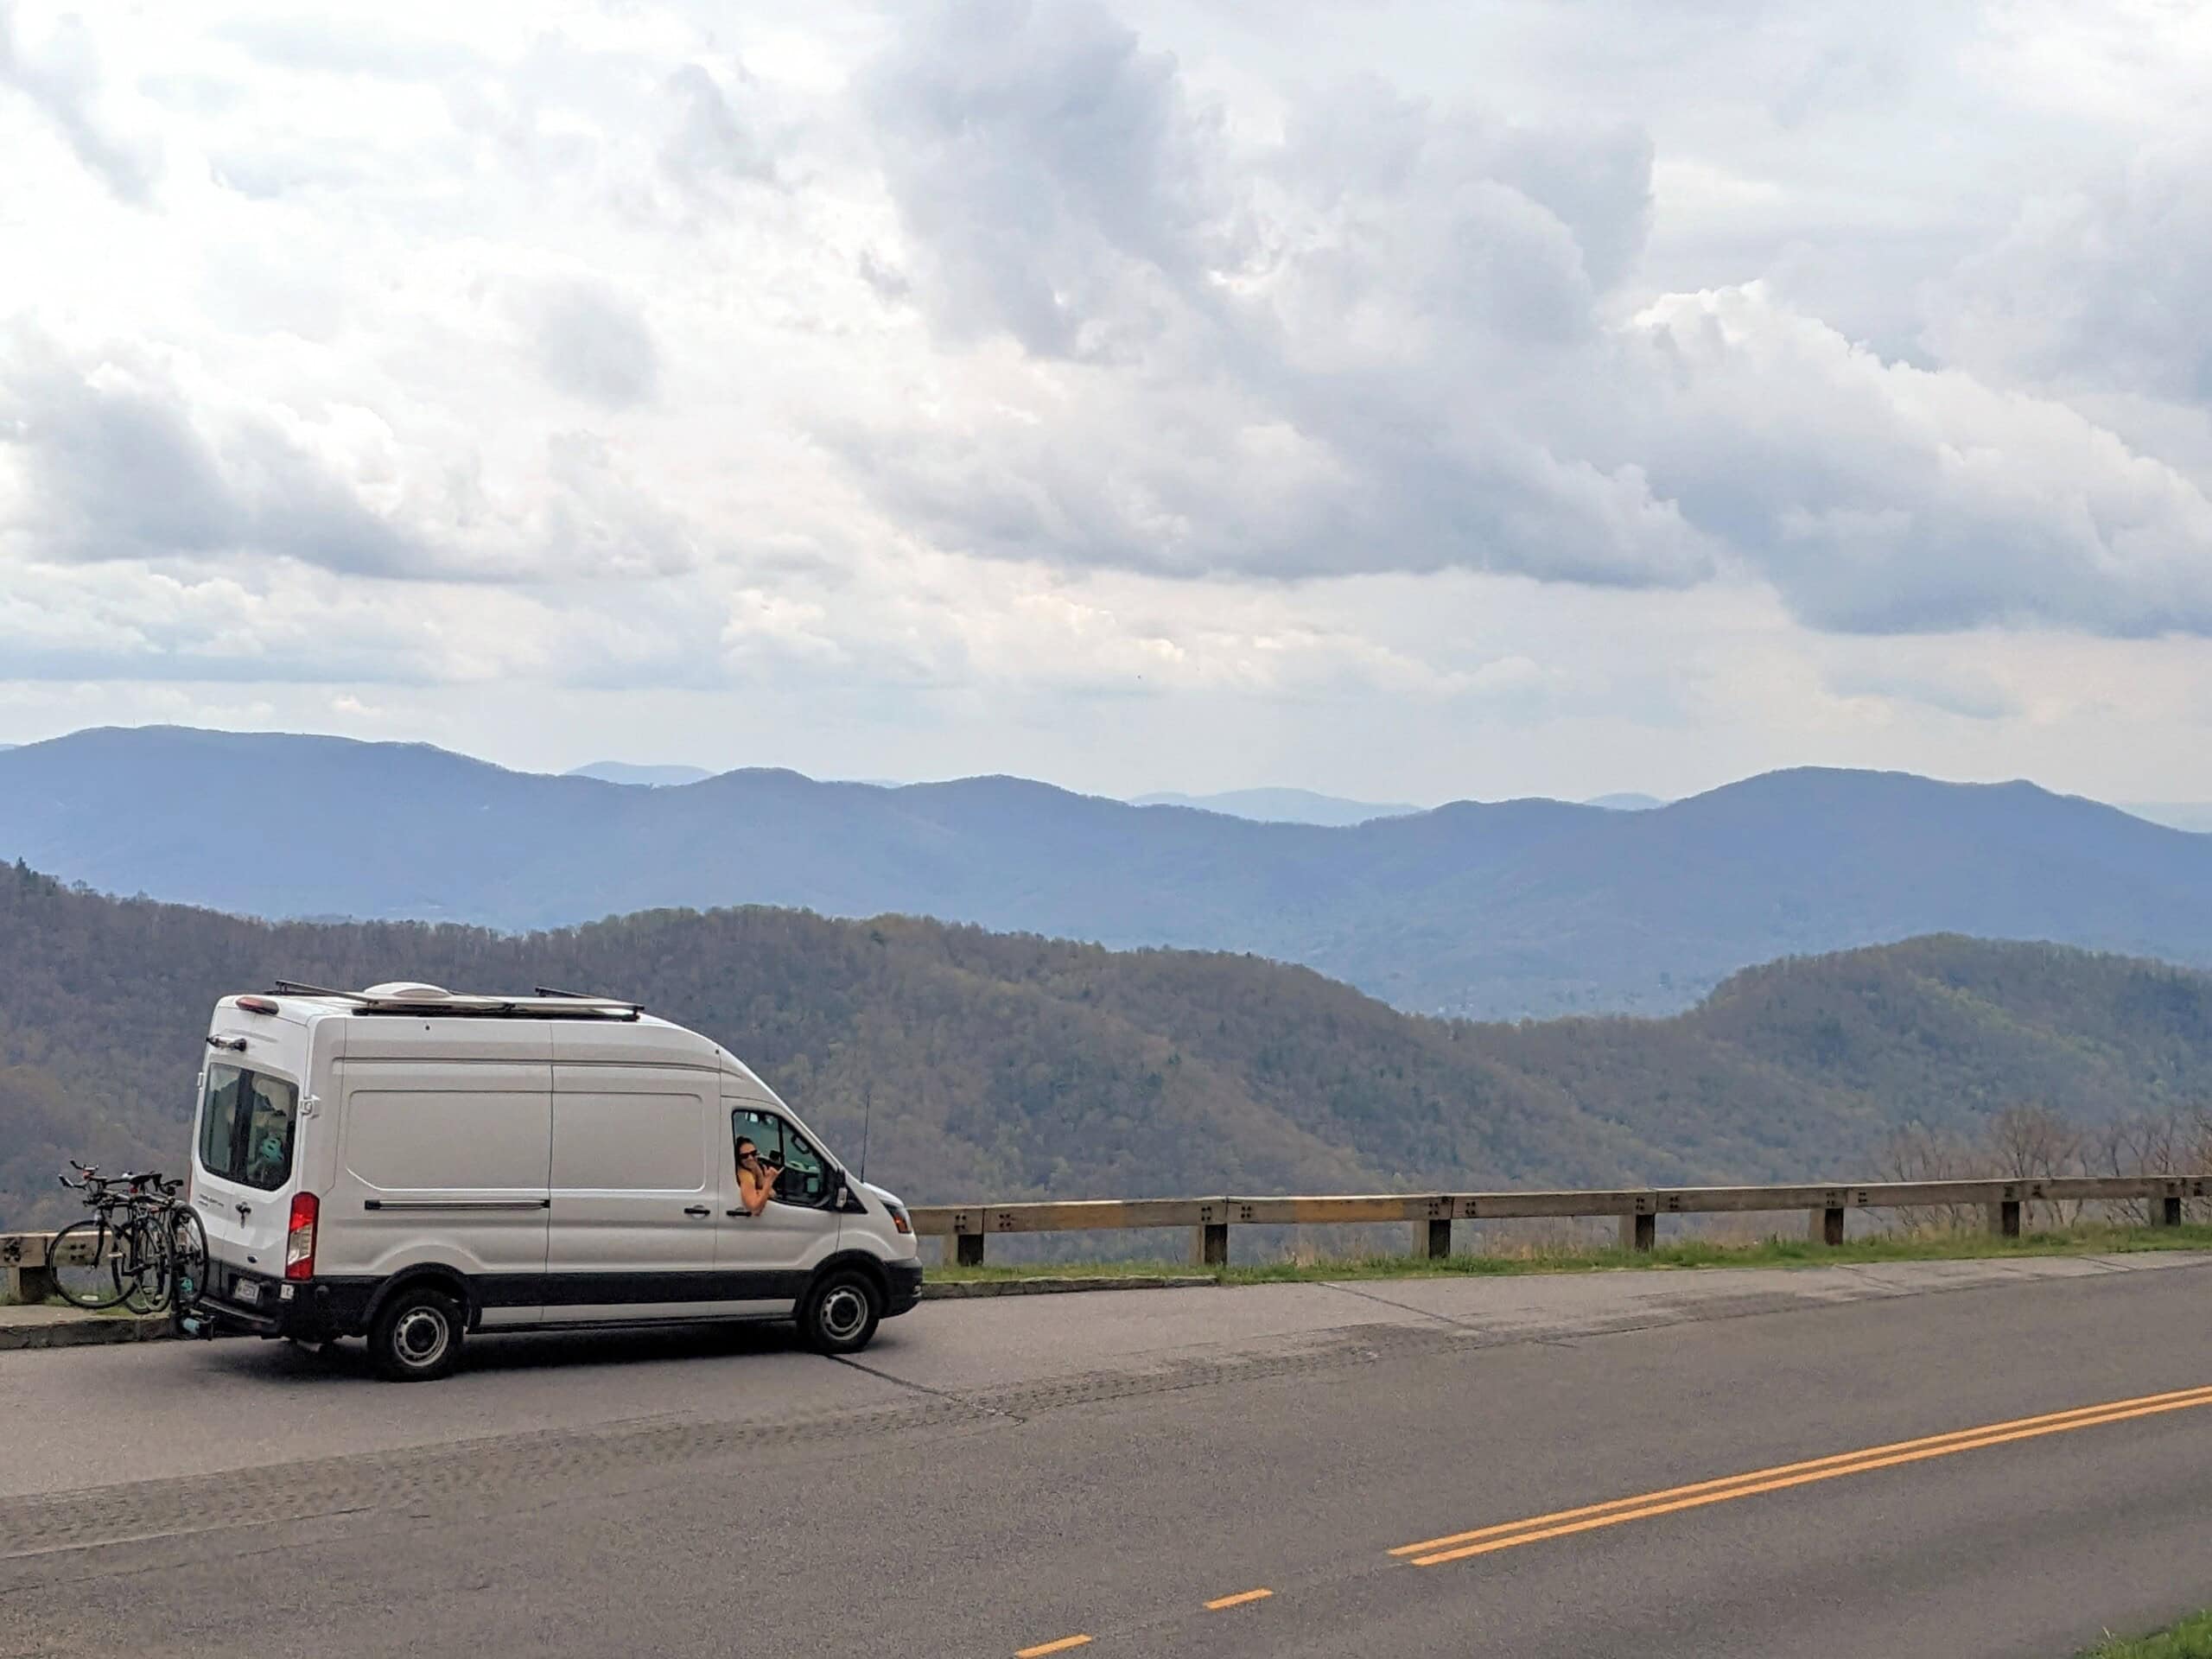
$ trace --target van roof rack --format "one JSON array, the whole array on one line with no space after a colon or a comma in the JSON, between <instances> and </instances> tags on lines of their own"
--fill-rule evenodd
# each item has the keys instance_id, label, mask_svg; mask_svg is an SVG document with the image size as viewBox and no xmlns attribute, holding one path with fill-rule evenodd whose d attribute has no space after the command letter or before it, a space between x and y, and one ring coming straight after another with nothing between
<instances>
[{"instance_id":1,"label":"van roof rack","mask_svg":"<svg viewBox=\"0 0 2212 1659\"><path fill-rule=\"evenodd\" d=\"M559 991L540 987L530 996L455 994L436 986L410 982L396 982L372 986L361 992L339 990L280 978L273 982L275 994L330 999L352 1003L356 1014L483 1018L639 1020L644 1013L643 1004L627 1000Z\"/></svg>"}]
</instances>

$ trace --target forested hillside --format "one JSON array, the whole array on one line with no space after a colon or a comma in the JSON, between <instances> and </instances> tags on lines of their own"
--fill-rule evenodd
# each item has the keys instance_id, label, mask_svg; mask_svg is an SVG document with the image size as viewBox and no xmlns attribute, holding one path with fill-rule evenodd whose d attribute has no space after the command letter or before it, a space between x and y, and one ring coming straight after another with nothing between
<instances>
[{"instance_id":1,"label":"forested hillside","mask_svg":"<svg viewBox=\"0 0 2212 1659\"><path fill-rule=\"evenodd\" d=\"M778 909L653 912L527 938L409 924L279 925L73 891L20 867L0 867L0 1226L58 1214L54 1177L66 1155L179 1166L207 1011L217 996L286 976L346 987L413 977L464 989L517 989L545 983L631 995L723 1041L753 1064L849 1158L858 1154L863 1106L872 1103L870 1174L914 1199L1798 1179L1870 1174L1891 1130L1907 1122L1967 1131L1986 1111L2032 1102L2084 1121L2212 1102L2212 979L2163 966L2058 949L1940 938L1748 970L1684 1016L1487 1025L1411 1018L1310 971L1249 957L1154 950L1128 952L893 918L853 924Z\"/></svg>"},{"instance_id":2,"label":"forested hillside","mask_svg":"<svg viewBox=\"0 0 2212 1659\"><path fill-rule=\"evenodd\" d=\"M0 754L0 855L97 887L265 917L444 920L515 930L570 925L664 906L782 906L853 918L893 912L1129 947L1250 951L1311 967L1409 1011L1492 1018L1682 1010L1732 973L1758 963L1942 932L2063 943L2212 968L2212 839L2023 784L1964 786L1897 773L1803 769L1769 774L1641 812L1541 800L1457 804L1344 827L1254 821L1174 806L1140 807L1004 777L890 788L755 769L658 789L513 772L427 747L298 735L149 728L86 731ZM186 810L219 783L222 805Z\"/></svg>"}]
</instances>

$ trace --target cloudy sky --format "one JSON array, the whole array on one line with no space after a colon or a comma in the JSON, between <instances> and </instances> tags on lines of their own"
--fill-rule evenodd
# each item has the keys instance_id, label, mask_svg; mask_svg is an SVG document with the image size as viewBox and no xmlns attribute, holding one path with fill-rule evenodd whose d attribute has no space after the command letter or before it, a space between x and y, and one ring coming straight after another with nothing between
<instances>
[{"instance_id":1,"label":"cloudy sky","mask_svg":"<svg viewBox=\"0 0 2212 1659\"><path fill-rule=\"evenodd\" d=\"M108 722L174 721L426 740L535 768L609 757L907 779L1008 770L1105 792L1287 783L1388 798L1688 791L1781 764L1878 765L2158 800L2212 791L2212 13L2201 4L1560 0L976 0L976 3L422 4L0 3L0 741Z\"/></svg>"}]
</instances>

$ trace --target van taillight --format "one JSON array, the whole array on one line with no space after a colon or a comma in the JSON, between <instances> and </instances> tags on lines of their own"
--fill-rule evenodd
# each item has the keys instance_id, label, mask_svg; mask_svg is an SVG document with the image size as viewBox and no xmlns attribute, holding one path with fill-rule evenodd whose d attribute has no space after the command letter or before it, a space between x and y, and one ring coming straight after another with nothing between
<instances>
[{"instance_id":1,"label":"van taillight","mask_svg":"<svg viewBox=\"0 0 2212 1659\"><path fill-rule=\"evenodd\" d=\"M287 1236L284 1274L288 1280L305 1280L314 1276L316 1226L319 1207L318 1198L312 1193L302 1192L295 1195L291 1201Z\"/></svg>"}]
</instances>

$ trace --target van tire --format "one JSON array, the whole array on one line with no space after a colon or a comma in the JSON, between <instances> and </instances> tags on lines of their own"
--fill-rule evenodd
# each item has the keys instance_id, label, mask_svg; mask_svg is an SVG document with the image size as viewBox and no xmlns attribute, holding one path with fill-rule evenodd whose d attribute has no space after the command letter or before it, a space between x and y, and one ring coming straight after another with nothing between
<instances>
[{"instance_id":1,"label":"van tire","mask_svg":"<svg viewBox=\"0 0 2212 1659\"><path fill-rule=\"evenodd\" d=\"M817 1352L832 1356L851 1354L864 1349L874 1335L881 1317L884 1297L872 1277L851 1268L830 1271L812 1287L798 1310L798 1323L802 1339Z\"/></svg>"},{"instance_id":2,"label":"van tire","mask_svg":"<svg viewBox=\"0 0 2212 1659\"><path fill-rule=\"evenodd\" d=\"M388 1381L422 1382L442 1378L454 1369L462 1343L465 1324L461 1306L449 1295L427 1284L404 1287L391 1295L379 1310L368 1335L369 1353L376 1370Z\"/></svg>"}]
</instances>

